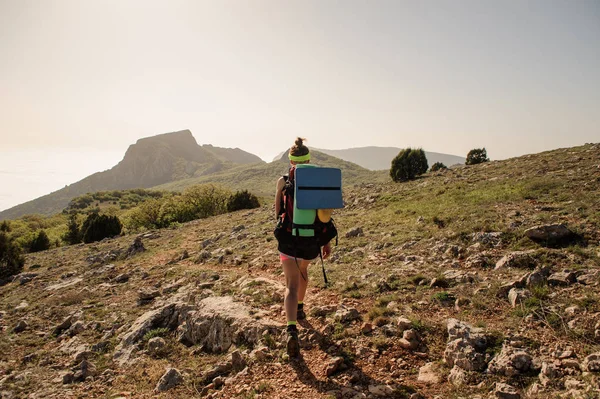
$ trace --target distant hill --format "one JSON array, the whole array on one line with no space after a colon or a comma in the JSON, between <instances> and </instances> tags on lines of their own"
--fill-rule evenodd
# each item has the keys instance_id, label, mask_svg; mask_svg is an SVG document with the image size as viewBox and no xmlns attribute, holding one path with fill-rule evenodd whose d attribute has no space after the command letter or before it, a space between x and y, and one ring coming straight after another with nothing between
<instances>
[{"instance_id":1,"label":"distant hill","mask_svg":"<svg viewBox=\"0 0 600 399\"><path fill-rule=\"evenodd\" d=\"M246 189L258 195L265 196L273 195L277 179L288 171L289 163L287 156L283 155L272 162L259 164L241 165L207 175L174 181L155 187L157 189L180 191L191 185L211 182L220 184L233 190L241 190ZM344 187L370 182L383 182L389 180L387 172L372 171L355 164L312 149L312 161L320 166L341 168Z\"/></svg>"},{"instance_id":2,"label":"distant hill","mask_svg":"<svg viewBox=\"0 0 600 399\"><path fill-rule=\"evenodd\" d=\"M238 148L233 149L229 148L225 148L215 147L210 144L206 144L201 146L202 149L209 152L218 159L223 162L230 162L238 164L263 163L262 159L255 155L244 151Z\"/></svg>"},{"instance_id":3,"label":"distant hill","mask_svg":"<svg viewBox=\"0 0 600 399\"><path fill-rule=\"evenodd\" d=\"M226 170L241 164L256 163L265 163L259 157L238 149L221 148L210 145L199 146L189 130L184 130L140 139L128 148L122 161L112 168L89 176L80 181L52 193L1 212L0 220L17 218L27 214L37 214L49 215L59 212L67 206L70 200L83 194L100 191L129 189L134 188L149 188L177 180L206 175Z\"/></svg>"},{"instance_id":4,"label":"distant hill","mask_svg":"<svg viewBox=\"0 0 600 399\"><path fill-rule=\"evenodd\" d=\"M370 170L389 170L393 159L401 150L401 148L391 147L383 147L369 146L367 147L361 147L339 150L315 149L315 150L356 164ZM452 155L426 151L426 156L430 166L437 162L441 162L448 166L465 163L465 158ZM278 159L283 155L281 154L274 158Z\"/></svg>"},{"instance_id":5,"label":"distant hill","mask_svg":"<svg viewBox=\"0 0 600 399\"><path fill-rule=\"evenodd\" d=\"M88 193L139 188L151 188L161 190L180 191L194 184L213 183L220 184L232 190L241 190L246 189L258 195L264 196L273 195L276 180L288 171L289 163L286 156L281 156L276 161L266 163L256 156L240 149L220 148L208 144L199 146L189 130L185 130L140 139L128 148L122 161L109 170L98 172L60 190L1 212L0 220L15 219L27 214L51 215L63 211L72 199ZM313 160L320 165L341 168L345 186L369 182L382 182L389 179L386 172L374 172L356 164L313 149Z\"/></svg>"}]
</instances>

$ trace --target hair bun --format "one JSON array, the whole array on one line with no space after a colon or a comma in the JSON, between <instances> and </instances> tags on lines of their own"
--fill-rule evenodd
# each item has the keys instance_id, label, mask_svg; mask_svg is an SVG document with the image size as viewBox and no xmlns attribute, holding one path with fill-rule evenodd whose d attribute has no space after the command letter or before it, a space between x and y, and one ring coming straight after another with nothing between
<instances>
[{"instance_id":1,"label":"hair bun","mask_svg":"<svg viewBox=\"0 0 600 399\"><path fill-rule=\"evenodd\" d=\"M296 141L295 139L295 144L297 147L301 147L303 145L303 141L307 139L305 139L300 137L297 137Z\"/></svg>"}]
</instances>

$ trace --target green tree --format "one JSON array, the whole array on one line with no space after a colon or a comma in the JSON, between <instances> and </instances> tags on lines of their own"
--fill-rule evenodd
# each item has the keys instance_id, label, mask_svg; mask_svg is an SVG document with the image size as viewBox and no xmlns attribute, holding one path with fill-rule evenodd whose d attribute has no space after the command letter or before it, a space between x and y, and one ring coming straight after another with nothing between
<instances>
[{"instance_id":1,"label":"green tree","mask_svg":"<svg viewBox=\"0 0 600 399\"><path fill-rule=\"evenodd\" d=\"M35 235L29 246L29 251L32 252L37 252L46 250L50 248L50 241L45 231L44 230L40 230L36 236Z\"/></svg>"},{"instance_id":2,"label":"green tree","mask_svg":"<svg viewBox=\"0 0 600 399\"><path fill-rule=\"evenodd\" d=\"M191 213L192 220L195 219L204 218L220 214L227 212L227 202L231 194L231 192L217 185L211 184L204 184L190 187L184 191L181 197L182 202L187 206L187 211Z\"/></svg>"},{"instance_id":3,"label":"green tree","mask_svg":"<svg viewBox=\"0 0 600 399\"><path fill-rule=\"evenodd\" d=\"M5 220L0 225L0 232L4 232L7 233L11 231L11 228L9 222Z\"/></svg>"},{"instance_id":4,"label":"green tree","mask_svg":"<svg viewBox=\"0 0 600 399\"><path fill-rule=\"evenodd\" d=\"M430 169L431 172L435 172L436 171L448 169L445 164L444 164L441 162L437 162L433 164Z\"/></svg>"},{"instance_id":5,"label":"green tree","mask_svg":"<svg viewBox=\"0 0 600 399\"><path fill-rule=\"evenodd\" d=\"M20 247L3 231L0 231L0 283L7 280L8 278L21 272L23 268L25 261L21 253Z\"/></svg>"},{"instance_id":6,"label":"green tree","mask_svg":"<svg viewBox=\"0 0 600 399\"><path fill-rule=\"evenodd\" d=\"M400 151L400 153L393 159L391 164L390 175L394 181L398 182L411 180L427 171L428 167L428 163L426 158L425 153L422 149L417 149L407 148Z\"/></svg>"},{"instance_id":7,"label":"green tree","mask_svg":"<svg viewBox=\"0 0 600 399\"><path fill-rule=\"evenodd\" d=\"M231 212L243 209L251 209L260 207L260 205L258 197L247 190L238 191L229 198L227 204L227 211Z\"/></svg>"},{"instance_id":8,"label":"green tree","mask_svg":"<svg viewBox=\"0 0 600 399\"><path fill-rule=\"evenodd\" d=\"M73 213L69 216L69 220L67 226L67 232L62 236L62 240L69 245L72 245L80 243L82 239L81 234L77 220L77 213Z\"/></svg>"},{"instance_id":9,"label":"green tree","mask_svg":"<svg viewBox=\"0 0 600 399\"><path fill-rule=\"evenodd\" d=\"M140 228L152 229L166 227L163 223L163 220L161 216L161 209L165 201L161 199L149 199L131 210L128 221L126 223L128 227L134 230Z\"/></svg>"},{"instance_id":10,"label":"green tree","mask_svg":"<svg viewBox=\"0 0 600 399\"><path fill-rule=\"evenodd\" d=\"M482 149L472 149L467 155L466 161L466 165L473 165L482 163L490 161L488 157L487 159L487 152L485 148L480 148Z\"/></svg>"},{"instance_id":11,"label":"green tree","mask_svg":"<svg viewBox=\"0 0 600 399\"><path fill-rule=\"evenodd\" d=\"M83 224L81 229L83 242L88 243L99 241L105 238L113 237L119 235L122 229L122 224L117 216L100 215L94 212L90 214Z\"/></svg>"}]
</instances>

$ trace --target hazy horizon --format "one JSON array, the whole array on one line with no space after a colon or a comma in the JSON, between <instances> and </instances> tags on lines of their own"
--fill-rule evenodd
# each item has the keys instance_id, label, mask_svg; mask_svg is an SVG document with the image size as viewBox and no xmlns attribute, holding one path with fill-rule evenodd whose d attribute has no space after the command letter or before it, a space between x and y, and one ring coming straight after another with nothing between
<instances>
[{"instance_id":1,"label":"hazy horizon","mask_svg":"<svg viewBox=\"0 0 600 399\"><path fill-rule=\"evenodd\" d=\"M4 184L9 186L30 187L26 190L16 191L0 190L0 212L61 189L95 173L110 169L118 164L124 157L127 149L110 151L90 148L66 148L58 152L49 154L46 150L39 149L7 152L0 150L0 175ZM281 154L280 150L279 152L261 159L267 163L271 162ZM73 168L73 164L81 165L81 167ZM212 143L197 143L200 145ZM172 132L163 132L158 135ZM308 146L313 147L306 141Z\"/></svg>"},{"instance_id":2,"label":"hazy horizon","mask_svg":"<svg viewBox=\"0 0 600 399\"><path fill-rule=\"evenodd\" d=\"M464 156L472 148L486 147L491 159L503 159L530 153L600 141L600 7L599 1L432 1L256 1L128 0L124 1L32 0L0 0L0 87L0 139L0 211L61 188L88 175L115 166L129 146L141 138L189 128L199 144L241 148L267 161L292 144L296 136L307 137L307 145L328 150L369 146L392 147L421 147L428 151Z\"/></svg>"}]
</instances>

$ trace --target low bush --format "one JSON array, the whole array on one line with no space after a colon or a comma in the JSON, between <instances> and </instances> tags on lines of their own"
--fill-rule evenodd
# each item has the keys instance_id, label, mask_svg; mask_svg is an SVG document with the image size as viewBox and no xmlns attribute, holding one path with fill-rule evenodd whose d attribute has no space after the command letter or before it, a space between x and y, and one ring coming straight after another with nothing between
<instances>
[{"instance_id":1,"label":"low bush","mask_svg":"<svg viewBox=\"0 0 600 399\"><path fill-rule=\"evenodd\" d=\"M8 279L8 278L21 272L23 268L25 261L21 253L20 247L3 231L0 231L0 282Z\"/></svg>"},{"instance_id":2,"label":"low bush","mask_svg":"<svg viewBox=\"0 0 600 399\"><path fill-rule=\"evenodd\" d=\"M35 235L29 246L29 252L37 252L46 250L50 248L50 241L45 231L44 230L40 230L36 236Z\"/></svg>"},{"instance_id":3,"label":"low bush","mask_svg":"<svg viewBox=\"0 0 600 399\"><path fill-rule=\"evenodd\" d=\"M390 174L391 178L396 182L401 182L411 180L418 176L427 172L428 164L425 153L422 149L417 149L405 148L392 160Z\"/></svg>"},{"instance_id":4,"label":"low bush","mask_svg":"<svg viewBox=\"0 0 600 399\"><path fill-rule=\"evenodd\" d=\"M473 165L482 163L487 162L490 160L487 156L487 152L485 148L480 148L482 149L472 149L468 154L466 160L466 165Z\"/></svg>"},{"instance_id":5,"label":"low bush","mask_svg":"<svg viewBox=\"0 0 600 399\"><path fill-rule=\"evenodd\" d=\"M99 241L106 238L117 236L121 233L122 225L118 217L114 216L100 215L92 212L84 222L81 230L82 232L83 242L88 243Z\"/></svg>"},{"instance_id":6,"label":"low bush","mask_svg":"<svg viewBox=\"0 0 600 399\"><path fill-rule=\"evenodd\" d=\"M259 200L257 196L245 190L239 191L234 194L228 199L227 206L227 211L231 212L244 209L252 209L260 207Z\"/></svg>"},{"instance_id":7,"label":"low bush","mask_svg":"<svg viewBox=\"0 0 600 399\"><path fill-rule=\"evenodd\" d=\"M433 164L430 169L431 172L435 172L437 171L444 170L448 169L447 166L440 162L437 162Z\"/></svg>"}]
</instances>

